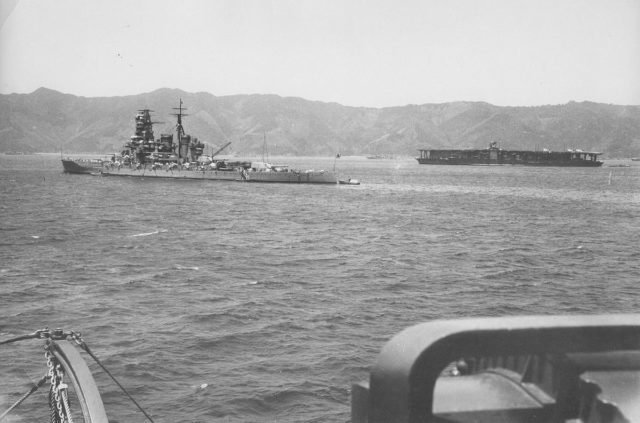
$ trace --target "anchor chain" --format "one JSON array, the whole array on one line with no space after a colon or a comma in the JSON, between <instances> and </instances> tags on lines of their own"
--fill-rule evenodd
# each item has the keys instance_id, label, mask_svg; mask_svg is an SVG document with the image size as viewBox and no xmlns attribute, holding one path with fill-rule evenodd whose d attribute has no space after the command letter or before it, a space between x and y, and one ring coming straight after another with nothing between
<instances>
[{"instance_id":1,"label":"anchor chain","mask_svg":"<svg viewBox=\"0 0 640 423\"><path fill-rule=\"evenodd\" d=\"M52 410L52 423L73 423L69 402L67 389L68 385L64 381L64 373L60 364L51 351L51 341L47 341L45 345L45 357L47 361L48 373L50 380L50 398L51 406L56 408Z\"/></svg>"},{"instance_id":2,"label":"anchor chain","mask_svg":"<svg viewBox=\"0 0 640 423\"><path fill-rule=\"evenodd\" d=\"M46 376L42 378L35 389L30 392L21 399L8 410L0 416L0 421L3 420L10 411L19 405L36 389L48 379L50 383L49 399L51 410L51 423L73 423L73 419L69 402L68 390L68 386L64 381L64 372L62 366L53 353L53 345L55 340L64 340L73 341L90 356L103 370L132 402L144 415L151 423L155 422L152 418L118 381L94 354L84 340L79 332L45 328L26 335L0 341L0 345L7 344L28 339L45 339L45 355L48 371Z\"/></svg>"}]
</instances>

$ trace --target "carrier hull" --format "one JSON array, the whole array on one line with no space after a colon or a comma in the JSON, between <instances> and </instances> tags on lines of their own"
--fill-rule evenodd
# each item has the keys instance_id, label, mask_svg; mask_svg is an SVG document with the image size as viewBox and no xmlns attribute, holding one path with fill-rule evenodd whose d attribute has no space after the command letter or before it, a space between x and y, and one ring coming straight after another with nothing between
<instances>
[{"instance_id":1,"label":"carrier hull","mask_svg":"<svg viewBox=\"0 0 640 423\"><path fill-rule=\"evenodd\" d=\"M600 167L604 163L601 161L594 162L590 161L555 161L551 160L547 161L486 161L466 159L457 159L453 158L449 159L425 159L417 158L418 164L435 165L461 165L484 166L516 165L527 166L548 166L571 167Z\"/></svg>"},{"instance_id":2,"label":"carrier hull","mask_svg":"<svg viewBox=\"0 0 640 423\"><path fill-rule=\"evenodd\" d=\"M599 167L604 163L597 158L601 153L578 150L561 151L557 152L546 150L538 151L516 150L505 150L497 147L497 143L491 143L488 149L464 149L460 150L452 149L419 149L419 155L416 159L420 164L433 165L507 165L540 166L579 167Z\"/></svg>"}]
</instances>

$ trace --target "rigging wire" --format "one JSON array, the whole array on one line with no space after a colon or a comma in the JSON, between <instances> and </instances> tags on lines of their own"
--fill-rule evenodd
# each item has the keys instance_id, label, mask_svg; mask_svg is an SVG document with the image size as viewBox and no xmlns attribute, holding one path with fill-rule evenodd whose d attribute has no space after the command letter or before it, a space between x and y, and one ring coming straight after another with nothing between
<instances>
[{"instance_id":1,"label":"rigging wire","mask_svg":"<svg viewBox=\"0 0 640 423\"><path fill-rule=\"evenodd\" d=\"M77 337L73 336L77 344L86 352L90 355L93 359L117 385L123 392L138 408L145 416L150 422L155 423L151 417L138 403L111 373L93 353L88 346L84 340L78 336Z\"/></svg>"},{"instance_id":2,"label":"rigging wire","mask_svg":"<svg viewBox=\"0 0 640 423\"><path fill-rule=\"evenodd\" d=\"M12 338L0 341L0 345L2 345L29 339L37 338L41 337L41 335L43 331L39 330L31 334L22 335L17 337Z\"/></svg>"},{"instance_id":3,"label":"rigging wire","mask_svg":"<svg viewBox=\"0 0 640 423\"><path fill-rule=\"evenodd\" d=\"M27 398L38 390L45 382L48 378L48 375L44 375L38 382L32 386L30 390L25 394L0 416L0 421L4 420L7 415L24 402Z\"/></svg>"}]
</instances>

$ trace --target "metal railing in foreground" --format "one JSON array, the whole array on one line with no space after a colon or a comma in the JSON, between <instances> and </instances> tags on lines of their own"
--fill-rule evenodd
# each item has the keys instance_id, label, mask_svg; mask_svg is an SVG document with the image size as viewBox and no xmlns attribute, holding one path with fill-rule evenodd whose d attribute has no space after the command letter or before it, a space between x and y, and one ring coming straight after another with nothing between
<instances>
[{"instance_id":1,"label":"metal railing in foreground","mask_svg":"<svg viewBox=\"0 0 640 423\"><path fill-rule=\"evenodd\" d=\"M371 371L369 381L353 384L352 389L352 423L481 422L543 422L589 423L640 422L640 314L634 315L546 316L470 319L424 323L408 328L391 339L383 348ZM448 366L456 370L446 377L443 372Z\"/></svg>"}]
</instances>

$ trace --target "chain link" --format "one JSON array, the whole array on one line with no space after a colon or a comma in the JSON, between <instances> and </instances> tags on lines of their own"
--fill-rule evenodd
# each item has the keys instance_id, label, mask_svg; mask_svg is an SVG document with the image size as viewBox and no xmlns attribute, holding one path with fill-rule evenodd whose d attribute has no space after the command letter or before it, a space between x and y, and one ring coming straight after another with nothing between
<instances>
[{"instance_id":1,"label":"chain link","mask_svg":"<svg viewBox=\"0 0 640 423\"><path fill-rule=\"evenodd\" d=\"M63 382L64 375L61 366L51 352L51 342L47 341L45 345L45 356L47 361L48 373L50 378L51 390L53 394L57 414L61 423L72 423L72 421L67 396L67 389L68 385Z\"/></svg>"}]
</instances>

